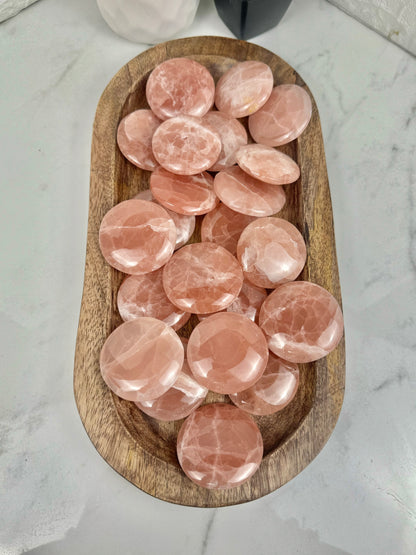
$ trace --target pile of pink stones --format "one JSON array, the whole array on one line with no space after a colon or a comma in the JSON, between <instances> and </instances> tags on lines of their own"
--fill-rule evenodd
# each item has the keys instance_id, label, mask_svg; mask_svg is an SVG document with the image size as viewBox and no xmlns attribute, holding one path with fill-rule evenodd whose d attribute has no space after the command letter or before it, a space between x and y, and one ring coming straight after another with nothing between
<instances>
[{"instance_id":1,"label":"pile of pink stones","mask_svg":"<svg viewBox=\"0 0 416 555\"><path fill-rule=\"evenodd\" d=\"M202 487L217 489L239 486L253 475L262 461L263 443L258 426L249 414L266 415L282 410L295 396L299 382L298 364L314 361L334 350L343 334L343 320L339 304L329 292L312 282L296 281L306 262L306 246L300 231L288 221L273 216L286 204L283 186L296 182L301 172L295 161L275 148L296 139L308 125L312 110L310 97L301 86L282 84L274 87L272 71L266 64L256 61L237 62L215 83L207 68L188 58L174 58L159 64L148 77L146 95L150 109L136 110L119 123L117 139L120 150L132 164L151 172L150 189L113 207L103 218L99 235L101 251L108 264L127 275L118 292L117 305L124 323L113 331L102 348L100 363L103 379L115 394L136 404L140 410L154 418L167 421L185 418L177 439L177 456L185 475ZM193 313L200 317L188 340L179 337L177 333ZM219 403L202 404L209 390L228 395L233 404ZM186 244L195 230L195 216L203 216L200 243ZM247 117L252 144L239 118Z\"/></svg>"}]
</instances>

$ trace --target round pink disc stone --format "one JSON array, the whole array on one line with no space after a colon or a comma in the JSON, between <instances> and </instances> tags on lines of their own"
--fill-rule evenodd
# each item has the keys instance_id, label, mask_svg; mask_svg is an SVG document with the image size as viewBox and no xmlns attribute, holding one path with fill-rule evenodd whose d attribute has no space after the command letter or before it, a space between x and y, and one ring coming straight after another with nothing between
<instances>
[{"instance_id":1,"label":"round pink disc stone","mask_svg":"<svg viewBox=\"0 0 416 555\"><path fill-rule=\"evenodd\" d=\"M118 396L129 401L140 402L156 398L164 394L175 382L183 365L184 357L184 348L179 338L173 329L156 318L145 317L129 321L122 324L112 332L105 342L100 354L100 367L103 379L109 388Z\"/></svg>"},{"instance_id":2,"label":"round pink disc stone","mask_svg":"<svg viewBox=\"0 0 416 555\"><path fill-rule=\"evenodd\" d=\"M223 112L232 117L239 118L247 116L254 113L266 103L273 89L273 75L269 66L263 62L255 61L243 61L230 68L219 80L216 87L215 98L215 104L219 111Z\"/></svg>"},{"instance_id":3,"label":"round pink disc stone","mask_svg":"<svg viewBox=\"0 0 416 555\"><path fill-rule=\"evenodd\" d=\"M258 380L265 370L269 354L266 340L259 326L245 316L230 312L221 312L207 317L195 327L189 339L187 353L189 366L197 381L214 392L226 394L238 392L248 388Z\"/></svg>"},{"instance_id":4,"label":"round pink disc stone","mask_svg":"<svg viewBox=\"0 0 416 555\"><path fill-rule=\"evenodd\" d=\"M299 383L299 370L297 364L282 360L274 355L270 354L268 363L265 371L262 376L253 386L241 392L228 395L234 404L248 413L261 416L275 413L286 407L293 399L298 389Z\"/></svg>"},{"instance_id":5,"label":"round pink disc stone","mask_svg":"<svg viewBox=\"0 0 416 555\"><path fill-rule=\"evenodd\" d=\"M204 123L203 119L189 116L178 116L164 122L158 127L153 136L152 142L153 154L162 167L171 172L180 175L194 175L209 169L217 160L220 154L222 146L220 137L216 131Z\"/></svg>"},{"instance_id":6,"label":"round pink disc stone","mask_svg":"<svg viewBox=\"0 0 416 555\"><path fill-rule=\"evenodd\" d=\"M244 483L256 472L262 460L263 452L263 442L260 430L256 424L247 413L230 404L212 403L200 407L189 416L182 426L178 435L177 444L177 453L179 462L184 472L190 480L200 486L210 489L225 489L235 487Z\"/></svg>"},{"instance_id":7,"label":"round pink disc stone","mask_svg":"<svg viewBox=\"0 0 416 555\"><path fill-rule=\"evenodd\" d=\"M155 131L162 121L155 116L151 110L141 109L133 112L124 117L119 124L117 132L117 142L121 152L128 160L136 166L144 170L153 171L159 165L153 154L152 145L152 138Z\"/></svg>"},{"instance_id":8,"label":"round pink disc stone","mask_svg":"<svg viewBox=\"0 0 416 555\"><path fill-rule=\"evenodd\" d=\"M173 58L158 65L149 76L146 86L146 98L153 112L162 120L175 117L179 115L202 116L212 108L215 94L215 83L210 73L204 66L193 60L186 58Z\"/></svg>"},{"instance_id":9,"label":"round pink disc stone","mask_svg":"<svg viewBox=\"0 0 416 555\"><path fill-rule=\"evenodd\" d=\"M242 147L237 151L236 156L238 164L242 170L259 180L276 185L283 185L292 183L298 179L300 175L300 170L298 164L291 158L285 154L271 147L258 144L250 144Z\"/></svg>"},{"instance_id":10,"label":"round pink disc stone","mask_svg":"<svg viewBox=\"0 0 416 555\"><path fill-rule=\"evenodd\" d=\"M214 189L220 200L232 210L248 215L258 217L270 216L280 211L283 207L286 200L286 196L282 187L278 185L272 185L259 180L251 176L238 167L233 167L222 171L217 174L214 179Z\"/></svg>"},{"instance_id":11,"label":"round pink disc stone","mask_svg":"<svg viewBox=\"0 0 416 555\"><path fill-rule=\"evenodd\" d=\"M309 282L297 281L281 285L270 294L264 302L260 311L259 323L268 340L269 349L278 356L291 362L303 363L315 361L325 356L336 348L343 334L343 316L339 305L335 298L326 290L318 285Z\"/></svg>"},{"instance_id":12,"label":"round pink disc stone","mask_svg":"<svg viewBox=\"0 0 416 555\"><path fill-rule=\"evenodd\" d=\"M241 289L243 281L243 273L237 259L221 246L210 243L195 243L184 246L174 254L163 270L163 285L166 293L171 302L185 312L197 313L211 313L219 311L230 305L237 297Z\"/></svg>"},{"instance_id":13,"label":"round pink disc stone","mask_svg":"<svg viewBox=\"0 0 416 555\"><path fill-rule=\"evenodd\" d=\"M306 260L306 246L302 235L294 225L284 219L272 217L260 218L249 224L241 234L237 247L237 257L243 269L245 279L260 287L274 288L283 283L296 279L304 267Z\"/></svg>"},{"instance_id":14,"label":"round pink disc stone","mask_svg":"<svg viewBox=\"0 0 416 555\"><path fill-rule=\"evenodd\" d=\"M169 301L164 290L162 281L163 269L161 268L153 272L143 275L133 275L126 278L120 286L117 297L117 304L120 315L124 321L128 321L142 317L152 317L162 321L176 330L180 329L189 319L191 314L181 311Z\"/></svg>"},{"instance_id":15,"label":"round pink disc stone","mask_svg":"<svg viewBox=\"0 0 416 555\"><path fill-rule=\"evenodd\" d=\"M295 139L300 136L307 126L311 118L312 112L312 103L309 94L300 86L293 84L286 84L275 87L265 105L257 112L249 117L249 130L254 140L258 143L270 146L277 146L285 144Z\"/></svg>"},{"instance_id":16,"label":"round pink disc stone","mask_svg":"<svg viewBox=\"0 0 416 555\"><path fill-rule=\"evenodd\" d=\"M150 187L153 195L158 202L164 207L180 214L189 216L193 216L208 213L218 205L219 201L215 193L213 186L213 178L209 173L205 172L195 175L176 175L162 168L159 168L151 174L150 181Z\"/></svg>"},{"instance_id":17,"label":"round pink disc stone","mask_svg":"<svg viewBox=\"0 0 416 555\"><path fill-rule=\"evenodd\" d=\"M170 259L175 246L177 234L175 224L164 208L152 202L135 199L131 199L120 203L113 207L104 217L101 224L99 234L99 242L102 254L106 260L111 266L124 273L140 275L154 271L163 265Z\"/></svg>"},{"instance_id":18,"label":"round pink disc stone","mask_svg":"<svg viewBox=\"0 0 416 555\"><path fill-rule=\"evenodd\" d=\"M244 127L238 120L227 115L222 112L214 111L210 111L204 116L203 120L215 130L220 137L222 144L222 148L218 159L210 169L210 171L220 171L236 164L236 152L239 147L247 144L247 133Z\"/></svg>"}]
</instances>

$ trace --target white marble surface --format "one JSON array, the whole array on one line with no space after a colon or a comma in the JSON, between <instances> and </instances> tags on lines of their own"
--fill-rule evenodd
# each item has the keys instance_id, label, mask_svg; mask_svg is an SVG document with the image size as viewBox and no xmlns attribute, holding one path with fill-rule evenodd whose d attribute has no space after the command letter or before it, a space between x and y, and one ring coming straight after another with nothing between
<instances>
[{"instance_id":1,"label":"white marble surface","mask_svg":"<svg viewBox=\"0 0 416 555\"><path fill-rule=\"evenodd\" d=\"M416 410L415 406L416 318L416 60L410 55L322 0L295 0L278 27L252 40L278 53L300 72L313 92L321 114L333 204L346 325L347 357L347 387L343 409L336 429L320 455L297 478L265 498L240 506L215 510L194 509L171 505L150 497L119 476L101 459L88 439L77 414L72 391L73 358L83 277L87 221L91 129L97 100L108 81L121 66L145 48L118 38L104 23L93 0L42 0L0 25L1 217L1 271L0 554L170 554L322 554L410 555L416 552ZM232 36L217 16L211 0L202 0L195 22L185 35L214 34Z\"/></svg>"}]
</instances>

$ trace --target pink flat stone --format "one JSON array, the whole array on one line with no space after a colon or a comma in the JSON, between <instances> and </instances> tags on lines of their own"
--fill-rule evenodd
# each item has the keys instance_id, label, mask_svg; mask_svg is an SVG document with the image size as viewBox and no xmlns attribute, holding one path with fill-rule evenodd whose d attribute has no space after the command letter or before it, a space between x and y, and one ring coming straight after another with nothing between
<instances>
[{"instance_id":1,"label":"pink flat stone","mask_svg":"<svg viewBox=\"0 0 416 555\"><path fill-rule=\"evenodd\" d=\"M270 216L280 211L284 206L286 199L285 192L281 186L268 184L254 178L246 173L240 167L233 167L222 171L217 174L214 179L214 189L220 200L232 210L248 215L258 217Z\"/></svg>"},{"instance_id":2,"label":"pink flat stone","mask_svg":"<svg viewBox=\"0 0 416 555\"><path fill-rule=\"evenodd\" d=\"M117 304L120 315L124 321L129 321L141 317L152 317L162 321L176 330L180 329L190 318L190 314L179 310L178 308L169 301L164 290L162 281L163 269L161 268L153 272L141 276L137 275L127 277L120 286L117 297Z\"/></svg>"},{"instance_id":3,"label":"pink flat stone","mask_svg":"<svg viewBox=\"0 0 416 555\"><path fill-rule=\"evenodd\" d=\"M270 350L278 356L291 362L304 363L317 360L325 356L336 348L343 334L343 316L337 301L328 291L318 285L308 282L297 281L281 285L267 297L260 311L259 323L268 340Z\"/></svg>"},{"instance_id":4,"label":"pink flat stone","mask_svg":"<svg viewBox=\"0 0 416 555\"><path fill-rule=\"evenodd\" d=\"M201 119L189 116L179 116L164 122L158 127L153 136L152 142L153 154L162 167L171 172L180 175L193 175L201 173L209 168L217 161L222 148L220 136Z\"/></svg>"},{"instance_id":5,"label":"pink flat stone","mask_svg":"<svg viewBox=\"0 0 416 555\"><path fill-rule=\"evenodd\" d=\"M154 157L152 149L152 138L155 131L162 121L155 116L151 110L141 109L143 110L137 110L129 114L122 119L118 127L117 134L117 142L121 152L131 163L142 169L152 171L159 165Z\"/></svg>"},{"instance_id":6,"label":"pink flat stone","mask_svg":"<svg viewBox=\"0 0 416 555\"><path fill-rule=\"evenodd\" d=\"M219 156L216 162L210 169L210 171L220 171L236 164L236 152L240 146L246 145L248 140L246 131L242 124L236 119L226 115L222 112L214 111L210 111L202 118L206 123L217 132L220 137L222 144L222 148Z\"/></svg>"},{"instance_id":7,"label":"pink flat stone","mask_svg":"<svg viewBox=\"0 0 416 555\"><path fill-rule=\"evenodd\" d=\"M151 174L150 181L150 187L153 195L158 202L164 207L173 211L187 216L205 214L215 208L219 202L213 187L213 179L211 175L206 172L195 175L176 175L162 168L159 168Z\"/></svg>"},{"instance_id":8,"label":"pink flat stone","mask_svg":"<svg viewBox=\"0 0 416 555\"><path fill-rule=\"evenodd\" d=\"M214 392L226 394L238 392L248 388L260 378L266 367L269 354L266 340L259 326L243 315L231 312L221 312L206 318L195 327L189 339L187 352L188 360L191 370L198 382Z\"/></svg>"},{"instance_id":9,"label":"pink flat stone","mask_svg":"<svg viewBox=\"0 0 416 555\"><path fill-rule=\"evenodd\" d=\"M311 118L312 110L312 104L311 99L307 92L300 86L292 84L288 84L275 87L265 105L257 112L249 117L249 130L254 140L258 143L270 146L277 146L285 144L295 139L300 136L307 126Z\"/></svg>"},{"instance_id":10,"label":"pink flat stone","mask_svg":"<svg viewBox=\"0 0 416 555\"><path fill-rule=\"evenodd\" d=\"M281 359L270 353L269 360L265 371L260 379L252 386L246 390L241 392L228 395L234 404L248 413L261 416L275 413L286 407L293 399L297 391L299 384L299 370L297 365Z\"/></svg>"},{"instance_id":11,"label":"pink flat stone","mask_svg":"<svg viewBox=\"0 0 416 555\"><path fill-rule=\"evenodd\" d=\"M185 474L198 485L210 489L225 489L241 485L245 482L256 472L262 460L263 452L263 440L259 429L250 416L233 405L215 403L205 405L199 408L189 416L182 426L178 435L177 446L177 453L179 462Z\"/></svg>"},{"instance_id":12,"label":"pink flat stone","mask_svg":"<svg viewBox=\"0 0 416 555\"><path fill-rule=\"evenodd\" d=\"M100 367L103 379L109 388L118 396L129 401L140 402L156 398L164 394L175 382L183 365L184 355L184 348L177 334L166 324L154 318L143 317L124 323L114 330L107 339L101 351L100 360Z\"/></svg>"},{"instance_id":13,"label":"pink flat stone","mask_svg":"<svg viewBox=\"0 0 416 555\"><path fill-rule=\"evenodd\" d=\"M256 61L245 61L236 64L225 73L219 80L216 87L215 98L215 104L219 111L223 112L232 117L239 118L247 116L254 113L266 103L273 89L273 75L269 66L264 63Z\"/></svg>"},{"instance_id":14,"label":"pink flat stone","mask_svg":"<svg viewBox=\"0 0 416 555\"><path fill-rule=\"evenodd\" d=\"M306 260L306 246L302 235L294 225L284 219L272 217L258 219L248 225L242 233L237 246L237 257L243 269L245 279L260 287L275 288L280 284L296 279L304 267Z\"/></svg>"},{"instance_id":15,"label":"pink flat stone","mask_svg":"<svg viewBox=\"0 0 416 555\"><path fill-rule=\"evenodd\" d=\"M270 184L281 185L292 183L298 179L300 175L300 170L298 164L287 155L271 147L258 144L251 144L240 147L236 154L237 162L241 169L255 178Z\"/></svg>"},{"instance_id":16,"label":"pink flat stone","mask_svg":"<svg viewBox=\"0 0 416 555\"><path fill-rule=\"evenodd\" d=\"M120 203L113 207L104 217L101 224L99 234L99 241L102 254L110 265L124 273L140 275L154 271L166 263L172 255L176 241L176 228L174 223L167 213L165 209L155 203L136 199L132 199Z\"/></svg>"},{"instance_id":17,"label":"pink flat stone","mask_svg":"<svg viewBox=\"0 0 416 555\"><path fill-rule=\"evenodd\" d=\"M210 73L204 66L193 60L186 58L173 58L158 65L149 76L146 86L146 94L147 100L154 113L163 120L181 115L202 116L212 108L214 100L215 90L214 80Z\"/></svg>"},{"instance_id":18,"label":"pink flat stone","mask_svg":"<svg viewBox=\"0 0 416 555\"><path fill-rule=\"evenodd\" d=\"M229 209L226 205L221 203L204 217L201 226L201 240L204 242L213 242L227 249L231 254L236 255L237 243L243 229L250 223L256 219L252 216L249 216Z\"/></svg>"},{"instance_id":19,"label":"pink flat stone","mask_svg":"<svg viewBox=\"0 0 416 555\"><path fill-rule=\"evenodd\" d=\"M235 257L222 247L211 243L196 243L185 246L174 254L164 268L163 275L163 285L166 293L171 302L185 312L197 313L210 313L219 311L230 305L237 297L241 289L243 281L243 274L240 266Z\"/></svg>"}]
</instances>

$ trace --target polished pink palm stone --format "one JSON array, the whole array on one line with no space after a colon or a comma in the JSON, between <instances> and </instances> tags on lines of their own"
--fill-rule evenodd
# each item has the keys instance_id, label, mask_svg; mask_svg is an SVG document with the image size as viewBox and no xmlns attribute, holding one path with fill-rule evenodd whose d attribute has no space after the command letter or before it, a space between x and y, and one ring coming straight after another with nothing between
<instances>
[{"instance_id":1,"label":"polished pink palm stone","mask_svg":"<svg viewBox=\"0 0 416 555\"><path fill-rule=\"evenodd\" d=\"M293 399L298 389L299 383L299 370L297 364L282 360L274 355L270 354L268 363L265 371L260 379L251 387L241 392L228 395L235 405L251 414L258 415L266 415L275 413L286 407Z\"/></svg>"},{"instance_id":2,"label":"polished pink palm stone","mask_svg":"<svg viewBox=\"0 0 416 555\"><path fill-rule=\"evenodd\" d=\"M214 179L214 189L220 200L232 210L248 215L258 217L270 216L280 211L284 206L286 199L285 192L281 186L265 183L251 176L238 167L233 167L222 171L217 174Z\"/></svg>"},{"instance_id":3,"label":"polished pink palm stone","mask_svg":"<svg viewBox=\"0 0 416 555\"><path fill-rule=\"evenodd\" d=\"M212 403L199 408L189 416L182 426L178 435L177 446L178 461L187 477L200 486L211 489L225 489L241 485L253 475L261 464L263 453L263 442L260 430L250 416L233 405L218 403Z\"/></svg>"},{"instance_id":4,"label":"polished pink palm stone","mask_svg":"<svg viewBox=\"0 0 416 555\"><path fill-rule=\"evenodd\" d=\"M245 316L230 312L221 312L207 317L195 327L189 339L187 352L188 360L191 370L198 382L215 392L225 394L238 392L248 388L256 382L264 372L268 359L269 354L266 340L259 326Z\"/></svg>"},{"instance_id":5,"label":"polished pink palm stone","mask_svg":"<svg viewBox=\"0 0 416 555\"><path fill-rule=\"evenodd\" d=\"M223 112L232 117L239 118L247 116L254 113L266 103L273 89L273 75L271 69L267 64L257 61L243 61L230 68L219 80L216 87L215 98L215 104L219 111Z\"/></svg>"},{"instance_id":6,"label":"polished pink palm stone","mask_svg":"<svg viewBox=\"0 0 416 555\"><path fill-rule=\"evenodd\" d=\"M103 346L100 357L100 367L103 379L110 389L121 398L131 401L140 402L159 397L167 391L175 382L183 365L184 357L184 348L175 331L166 324L154 318L144 317L123 323L110 334Z\"/></svg>"},{"instance_id":7,"label":"polished pink palm stone","mask_svg":"<svg viewBox=\"0 0 416 555\"><path fill-rule=\"evenodd\" d=\"M275 87L265 105L257 112L249 117L249 130L254 140L258 143L270 146L277 146L285 144L295 139L300 136L307 126L311 118L312 110L312 104L310 96L302 87L292 84L286 84Z\"/></svg>"},{"instance_id":8,"label":"polished pink palm stone","mask_svg":"<svg viewBox=\"0 0 416 555\"><path fill-rule=\"evenodd\" d=\"M213 210L204 216L201 226L201 240L215 243L220 245L225 248L234 255L236 255L237 243L243 229L250 223L255 220L255 217L239 213L229 209L225 204L221 203Z\"/></svg>"},{"instance_id":9,"label":"polished pink palm stone","mask_svg":"<svg viewBox=\"0 0 416 555\"><path fill-rule=\"evenodd\" d=\"M285 154L271 147L258 144L251 144L240 147L236 154L237 162L241 169L252 176L264 182L276 185L283 185L292 183L298 179L300 175L300 169L296 162L291 158Z\"/></svg>"},{"instance_id":10,"label":"polished pink palm stone","mask_svg":"<svg viewBox=\"0 0 416 555\"><path fill-rule=\"evenodd\" d=\"M173 252L176 241L176 226L164 208L152 202L143 200L131 199L120 203L113 207L104 217L101 224L99 234L99 242L102 254L108 263L115 268L125 273L140 275L156 270L169 260Z\"/></svg>"},{"instance_id":11,"label":"polished pink palm stone","mask_svg":"<svg viewBox=\"0 0 416 555\"><path fill-rule=\"evenodd\" d=\"M181 175L194 175L209 169L217 160L220 154L222 146L220 137L216 131L204 123L204 119L188 116L179 116L163 122L153 134L152 145L154 155L160 165L170 172Z\"/></svg>"},{"instance_id":12,"label":"polished pink palm stone","mask_svg":"<svg viewBox=\"0 0 416 555\"><path fill-rule=\"evenodd\" d=\"M163 269L161 268L153 272L140 276L129 276L124 280L119 289L117 297L117 304L120 315L124 321L129 321L141 317L151 317L159 319L176 330L180 329L190 318L190 314L180 310L169 301L164 290L162 281Z\"/></svg>"},{"instance_id":13,"label":"polished pink palm stone","mask_svg":"<svg viewBox=\"0 0 416 555\"><path fill-rule=\"evenodd\" d=\"M325 289L313 283L301 281L297 281L281 285L267 297L260 311L259 323L268 340L269 349L278 356L292 362L304 363L317 360L325 356L336 348L343 334L343 316L339 305L335 298Z\"/></svg>"},{"instance_id":14,"label":"polished pink palm stone","mask_svg":"<svg viewBox=\"0 0 416 555\"><path fill-rule=\"evenodd\" d=\"M163 269L163 285L166 293L171 302L185 312L197 313L210 313L219 311L230 305L237 297L241 289L243 281L243 274L237 259L221 246L210 243L194 243L183 247L175 253Z\"/></svg>"},{"instance_id":15,"label":"polished pink palm stone","mask_svg":"<svg viewBox=\"0 0 416 555\"><path fill-rule=\"evenodd\" d=\"M258 286L268 288L274 288L282 283L296 279L304 267L306 260L306 246L302 235L294 225L284 219L272 217L258 219L248 225L242 233L237 246L237 257L243 269L245 279Z\"/></svg>"},{"instance_id":16,"label":"polished pink palm stone","mask_svg":"<svg viewBox=\"0 0 416 555\"><path fill-rule=\"evenodd\" d=\"M236 152L240 146L246 145L248 140L246 130L238 120L227 115L222 112L214 111L210 111L204 116L203 120L217 132L220 137L222 144L222 148L218 159L210 169L210 171L219 171L236 164Z\"/></svg>"},{"instance_id":17,"label":"polished pink palm stone","mask_svg":"<svg viewBox=\"0 0 416 555\"><path fill-rule=\"evenodd\" d=\"M153 195L158 202L164 207L173 211L187 216L205 214L215 208L219 202L213 187L213 178L209 173L205 172L195 175L176 175L162 168L159 168L151 174L150 181L150 187Z\"/></svg>"},{"instance_id":18,"label":"polished pink palm stone","mask_svg":"<svg viewBox=\"0 0 416 555\"><path fill-rule=\"evenodd\" d=\"M133 112L124 117L119 124L117 132L117 142L121 152L130 162L142 169L152 171L159 165L153 154L152 145L152 138L155 131L162 121L155 116L151 110L141 109Z\"/></svg>"},{"instance_id":19,"label":"polished pink palm stone","mask_svg":"<svg viewBox=\"0 0 416 555\"><path fill-rule=\"evenodd\" d=\"M202 116L213 107L215 91L215 86L213 78L210 73L204 66L193 60L186 58L173 58L158 65L149 76L146 86L146 98L152 110L160 119L165 120L179 115Z\"/></svg>"}]
</instances>

